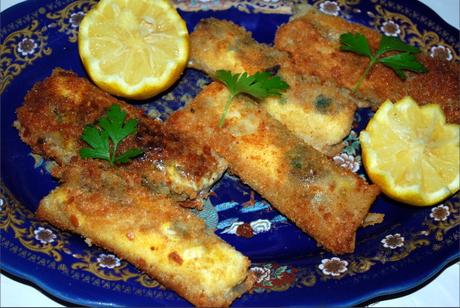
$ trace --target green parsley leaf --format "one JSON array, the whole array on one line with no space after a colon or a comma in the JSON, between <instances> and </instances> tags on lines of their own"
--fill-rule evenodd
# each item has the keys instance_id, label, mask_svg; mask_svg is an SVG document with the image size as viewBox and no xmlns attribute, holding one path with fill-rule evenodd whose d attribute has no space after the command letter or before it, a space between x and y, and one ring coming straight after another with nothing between
<instances>
[{"instance_id":1,"label":"green parsley leaf","mask_svg":"<svg viewBox=\"0 0 460 308\"><path fill-rule=\"evenodd\" d=\"M340 49L344 51L349 51L354 52L358 54L370 57L372 57L372 53L368 44L368 42L366 38L363 34L359 33L345 33L340 36L340 40L341 44Z\"/></svg>"},{"instance_id":2,"label":"green parsley leaf","mask_svg":"<svg viewBox=\"0 0 460 308\"><path fill-rule=\"evenodd\" d=\"M358 81L353 88L354 93L360 86L369 73L371 68L377 63L380 63L394 70L394 72L403 80L407 79L404 70L408 70L419 73L423 73L427 71L426 67L418 61L414 54L421 52L417 47L405 44L404 42L399 39L394 37L382 36L379 46L379 49L373 55L372 53L367 40L363 34L359 33L345 33L340 36L341 50L352 52L368 57L370 61L366 69ZM383 58L384 54L391 51L396 52L398 51L403 53L391 55Z\"/></svg>"},{"instance_id":3,"label":"green parsley leaf","mask_svg":"<svg viewBox=\"0 0 460 308\"><path fill-rule=\"evenodd\" d=\"M130 148L125 152L115 158L114 162L115 164L120 163L125 163L129 162L129 160L143 154L143 151L139 149L135 148Z\"/></svg>"},{"instance_id":4,"label":"green parsley leaf","mask_svg":"<svg viewBox=\"0 0 460 308\"><path fill-rule=\"evenodd\" d=\"M414 54L420 53L420 50L416 47L405 43L399 39L398 38L382 35L381 40L379 46L379 48L376 53L376 56L379 56L387 52L392 51L397 51L406 52Z\"/></svg>"},{"instance_id":5,"label":"green parsley leaf","mask_svg":"<svg viewBox=\"0 0 460 308\"><path fill-rule=\"evenodd\" d=\"M92 158L101 159L109 161L111 165L122 163L127 163L131 159L144 153L142 150L134 148L129 149L120 155L117 155L118 146L127 136L137 133L137 120L131 119L125 122L126 112L122 111L120 106L114 104L107 112L105 116L101 117L98 122L99 128L88 124L84 129L80 138L92 147L80 149L80 156L83 158ZM112 142L112 146L110 146L110 139Z\"/></svg>"},{"instance_id":6,"label":"green parsley leaf","mask_svg":"<svg viewBox=\"0 0 460 308\"><path fill-rule=\"evenodd\" d=\"M109 137L107 132L98 130L96 127L87 125L84 129L81 139L87 143L93 148L82 148L80 151L80 156L83 158L97 158L101 159L110 160L109 143Z\"/></svg>"},{"instance_id":7,"label":"green parsley leaf","mask_svg":"<svg viewBox=\"0 0 460 308\"><path fill-rule=\"evenodd\" d=\"M278 76L273 76L267 72L258 72L253 75L249 75L247 72L234 74L227 70L218 70L216 73L215 78L225 84L230 93L229 97L225 105L224 110L219 122L219 126L222 127L232 101L235 96L243 93L258 99L262 99L271 96L281 96L283 91L284 91L290 86Z\"/></svg>"},{"instance_id":8,"label":"green parsley leaf","mask_svg":"<svg viewBox=\"0 0 460 308\"><path fill-rule=\"evenodd\" d=\"M408 70L413 71L419 73L423 73L427 71L427 70L423 64L421 64L413 54L406 53L398 54L379 59L379 62L383 64L388 67L392 68L395 72L402 80L406 80L406 76L402 70Z\"/></svg>"}]
</instances>

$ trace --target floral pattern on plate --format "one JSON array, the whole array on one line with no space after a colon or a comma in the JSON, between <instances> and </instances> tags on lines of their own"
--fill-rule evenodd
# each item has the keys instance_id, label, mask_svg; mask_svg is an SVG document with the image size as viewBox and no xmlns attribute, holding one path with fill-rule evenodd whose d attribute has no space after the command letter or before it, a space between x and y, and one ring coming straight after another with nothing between
<instances>
[{"instance_id":1,"label":"floral pattern on plate","mask_svg":"<svg viewBox=\"0 0 460 308\"><path fill-rule=\"evenodd\" d=\"M59 230L36 219L33 213L41 197L52 189L54 182L50 179L48 161L30 155L11 126L15 109L25 95L25 85L30 86L49 72L55 64L83 73L76 49L76 40L79 21L96 0L53 0L42 6L28 1L21 11L13 10L2 16L1 86L2 102L2 140L9 140L8 147L2 147L2 167L6 166L0 187L0 220L2 259L2 268L44 286L50 293L70 301L80 297L80 305L106 304L111 305L150 305L185 306L185 302L155 281L118 257L95 246L89 247L80 237ZM375 293L350 292L348 285L365 285L374 284L375 276L379 276L379 285L373 285L376 291L407 282L405 278L417 273L425 277L458 255L460 208L458 195L435 207L419 209L411 209L382 198L374 205L375 209L386 214L382 224L364 228L358 233L356 254L337 256L325 252L243 183L227 174L213 190L205 211L196 213L205 219L211 229L250 256L256 256L251 269L258 279L253 293L244 296L234 305L247 306L262 306L282 304L288 294L295 297L300 305L318 306L324 299L335 305L346 303L360 304L360 300L374 298ZM458 32L452 32L437 18L422 8L420 3L397 3L382 0L364 1L337 1L319 0L308 2L326 13L365 23L387 35L397 36L420 47L430 55L444 57L451 61L458 61ZM272 1L174 0L189 24L195 16L206 17L226 10L228 18L262 30L272 22L283 23L301 1ZM147 102L139 107L151 116L165 119L171 112L187 103L210 79L194 71L187 71L172 92L165 93L154 102ZM361 109L356 115L351 133L344 141L344 151L335 159L339 164L363 176L358 135L374 112ZM79 290L95 288L98 298L82 297ZM334 294L323 292L325 286L334 286ZM425 19L421 18L420 10L426 13ZM412 266L424 263L424 268ZM71 289L64 287L70 284L75 286ZM22 267L14 266L20 260Z\"/></svg>"}]
</instances>

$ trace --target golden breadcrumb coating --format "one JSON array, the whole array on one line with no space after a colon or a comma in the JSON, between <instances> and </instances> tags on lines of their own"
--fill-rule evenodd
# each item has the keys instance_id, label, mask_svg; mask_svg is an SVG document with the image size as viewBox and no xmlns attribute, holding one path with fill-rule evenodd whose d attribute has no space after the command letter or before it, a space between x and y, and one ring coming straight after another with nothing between
<instances>
[{"instance_id":1,"label":"golden breadcrumb coating","mask_svg":"<svg viewBox=\"0 0 460 308\"><path fill-rule=\"evenodd\" d=\"M17 109L17 119L15 126L19 129L22 140L32 147L33 152L55 160L61 165L67 165L79 159L79 150L83 147L89 147L80 138L85 126L89 124L95 124L100 117L105 114L112 104L118 104L127 114L127 118L136 118L138 122L138 131L136 135L131 135L120 144L119 148L121 152L133 147L142 149L145 153L127 164L123 164L119 168L128 168L133 172L138 173L143 186L147 187L153 192L160 194L169 194L182 201L204 195L208 190L222 174L226 167L225 163L214 154L209 147L198 146L189 139L169 132L160 121L147 117L142 110L121 101L98 89L87 80L78 76L71 72L57 69L50 77L36 84L27 94L23 105ZM189 202L183 204L191 207L200 206L201 202Z\"/></svg>"},{"instance_id":2,"label":"golden breadcrumb coating","mask_svg":"<svg viewBox=\"0 0 460 308\"><path fill-rule=\"evenodd\" d=\"M167 196L155 196L147 189L139 185L135 174L124 168L113 169L106 164L95 160L81 160L66 168L61 179L64 183L54 190L41 201L36 215L60 228L80 234L95 244L113 252L120 257L128 261L196 306L213 307L227 306L253 286L254 275L249 271L250 261L244 256L222 240L206 227L202 220Z\"/></svg>"},{"instance_id":3,"label":"golden breadcrumb coating","mask_svg":"<svg viewBox=\"0 0 460 308\"><path fill-rule=\"evenodd\" d=\"M97 89L86 80L66 71L56 69L51 77L35 85L27 95L24 104L17 110L18 120L15 125L19 130L22 139L31 146L34 152L57 161L58 165L53 171L62 184L41 200L36 216L58 227L84 236L87 240L113 252L136 266L195 305L210 307L228 306L238 297L253 287L255 276L249 271L250 261L244 256L207 229L204 222L183 205L191 207L201 203L201 194L205 185L212 185L227 166L209 147L204 148L187 138L169 132L162 123L144 116L141 111L114 98ZM138 134L127 138L120 150L138 146L145 152L130 163L112 167L108 162L94 159L80 159L78 152L83 145L80 136L85 125L92 124L103 115L112 104L117 104L126 112L129 118L138 118ZM172 167L177 168L176 172L168 169ZM200 197L198 200L188 198Z\"/></svg>"},{"instance_id":4,"label":"golden breadcrumb coating","mask_svg":"<svg viewBox=\"0 0 460 308\"><path fill-rule=\"evenodd\" d=\"M279 121L300 138L318 150L330 156L337 154L343 146L342 141L349 133L356 108L355 99L349 95L348 90L340 89L330 82L322 83L316 78L306 74L298 74L288 54L277 50L267 45L256 42L247 30L229 21L210 18L200 21L191 35L191 54L189 66L203 71L212 76L220 69L228 70L235 74L245 72L253 74L259 71L267 71L281 76L289 85L289 89L284 93L282 98L269 98L262 100L261 104L270 115Z\"/></svg>"},{"instance_id":5,"label":"golden breadcrumb coating","mask_svg":"<svg viewBox=\"0 0 460 308\"><path fill-rule=\"evenodd\" d=\"M279 28L276 34L275 43L276 48L289 53L294 61L297 72L316 76L323 81L332 81L345 88L352 89L369 63L369 58L349 52L340 51L340 35L347 32L362 33L368 40L372 50L378 49L381 36L378 32L364 26L349 22L342 18L323 14L317 10L310 8ZM448 61L422 53L416 56L427 68L429 72L420 74L407 71L407 80L401 80L391 69L380 64L375 65L371 70L369 75L359 88L356 94L367 103L360 106L370 105L375 110L387 99L396 101L406 96L412 96L419 104L436 103L440 105L446 115L447 121L451 123L460 123L460 112L459 67L458 63Z\"/></svg>"},{"instance_id":6,"label":"golden breadcrumb coating","mask_svg":"<svg viewBox=\"0 0 460 308\"><path fill-rule=\"evenodd\" d=\"M210 146L228 162L230 170L260 194L304 231L310 235L328 250L334 253L349 253L354 251L356 229L360 227L379 191L375 185L369 185L362 179L350 171L338 166L330 159L302 141L291 133L281 124L270 116L265 110L243 95L236 97L230 108L223 127L219 127L218 123L229 93L222 84L214 82L203 90L189 105L172 115L166 123L170 129L195 139L199 143Z\"/></svg>"}]
</instances>

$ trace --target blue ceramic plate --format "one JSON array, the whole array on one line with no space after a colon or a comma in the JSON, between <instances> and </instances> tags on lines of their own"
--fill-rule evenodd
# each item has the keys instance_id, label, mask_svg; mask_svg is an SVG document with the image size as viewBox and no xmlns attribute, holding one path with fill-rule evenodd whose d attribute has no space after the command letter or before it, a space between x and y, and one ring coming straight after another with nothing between
<instances>
[{"instance_id":1,"label":"blue ceramic plate","mask_svg":"<svg viewBox=\"0 0 460 308\"><path fill-rule=\"evenodd\" d=\"M86 75L78 57L76 40L79 22L95 0L78 1L60 0L46 1L30 0L2 12L1 85L1 176L0 195L1 269L37 285L56 297L77 305L184 306L188 303L124 261L98 247L88 247L80 237L57 229L36 219L33 214L41 198L57 185L48 172L50 162L31 154L29 147L21 142L12 124L15 119L15 109L20 106L27 90L36 82L50 75L53 68L59 66ZM354 254L335 256L318 248L313 240L301 232L254 192L236 178L226 175L214 188L215 195L209 199L205 210L200 213L217 234L251 258L252 268L258 278L254 291L235 301L234 306L274 306L283 305L314 306L323 305L344 306L360 304L384 295L392 294L418 286L440 271L450 262L459 257L458 243L459 239L460 208L458 195L432 208L415 208L396 203L382 196L373 205L372 212L385 213L384 223L360 229L357 235L357 248ZM429 9L417 1L356 0L352 1L316 1L310 2L326 14L334 14L372 27L420 46L429 53L441 53L452 61L459 61L458 31L447 24ZM177 5L190 30L202 18L211 16L230 19L252 31L259 41L271 43L277 26L287 21L294 1L229 1L205 0L177 1ZM140 105L149 115L162 118L189 101L209 79L202 74L189 69L169 93ZM373 114L368 110L362 110L356 115L353 128L342 154L334 158L340 165L351 168L363 176L357 135ZM236 230L243 222L251 227L254 236L247 238L238 236Z\"/></svg>"}]
</instances>

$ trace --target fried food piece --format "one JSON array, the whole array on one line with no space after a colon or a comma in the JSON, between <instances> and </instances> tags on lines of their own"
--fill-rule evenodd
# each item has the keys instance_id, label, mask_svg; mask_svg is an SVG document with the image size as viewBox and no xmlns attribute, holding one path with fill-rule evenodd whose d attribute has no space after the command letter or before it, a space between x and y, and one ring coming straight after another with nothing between
<instances>
[{"instance_id":1,"label":"fried food piece","mask_svg":"<svg viewBox=\"0 0 460 308\"><path fill-rule=\"evenodd\" d=\"M235 73L247 72L250 75L262 70L268 70L280 65L280 62L288 60L288 55L273 48L268 45L259 43L254 40L250 32L230 21L212 18L204 19L199 22L190 36L191 45L189 67L201 70L213 77L216 70L223 69L229 70Z\"/></svg>"},{"instance_id":2,"label":"fried food piece","mask_svg":"<svg viewBox=\"0 0 460 308\"><path fill-rule=\"evenodd\" d=\"M189 66L203 71L212 76L220 69L229 70L234 73L240 73L245 72L253 74L259 71L268 71L274 74L278 74L291 86L284 94L281 102L279 98L268 98L260 102L270 115L282 123L296 135L318 150L330 156L337 154L343 146L342 141L348 134L351 128L354 113L356 109L355 99L349 95L348 90L338 89L332 82L321 83L318 79L306 74L299 74L293 67L288 54L279 51L267 45L258 43L252 38L251 33L229 21L210 18L201 21L191 35L191 54Z\"/></svg>"},{"instance_id":3,"label":"fried food piece","mask_svg":"<svg viewBox=\"0 0 460 308\"><path fill-rule=\"evenodd\" d=\"M60 228L80 234L95 244L111 251L130 262L140 269L197 306L213 307L228 306L238 297L251 288L254 282L254 275L248 270L251 261L222 240L206 227L203 221L194 215L191 211L178 206L176 202L165 196L156 198L146 189L138 184L139 174L130 172L125 168L119 168L115 170L106 163L94 160L80 160L65 169L61 179L64 183L53 191L41 201L37 212L37 216Z\"/></svg>"},{"instance_id":4,"label":"fried food piece","mask_svg":"<svg viewBox=\"0 0 460 308\"><path fill-rule=\"evenodd\" d=\"M372 50L377 50L381 36L378 32L361 25L351 23L341 18L323 14L309 6L307 10L301 13L289 22L280 27L276 33L275 44L276 48L289 53L292 57L296 71L301 74L310 74L318 77L323 81L331 80L341 87L352 89L368 65L370 59L350 52L339 51L340 41L340 35L347 32L361 32L368 40ZM380 64L375 65L366 79L356 93L359 98L363 99L360 107L369 106L375 109L387 99L396 101L406 96L412 96L419 104L435 103L440 104L449 123L460 123L460 114L459 67L458 63L449 62L438 58L433 58L424 53L416 56L428 69L427 73L420 74L408 72L406 81L401 80L391 69Z\"/></svg>"},{"instance_id":5,"label":"fried food piece","mask_svg":"<svg viewBox=\"0 0 460 308\"><path fill-rule=\"evenodd\" d=\"M379 213L368 213L363 222L362 227L366 227L382 223L384 219L385 214Z\"/></svg>"},{"instance_id":6,"label":"fried food piece","mask_svg":"<svg viewBox=\"0 0 460 308\"><path fill-rule=\"evenodd\" d=\"M249 272L250 261L207 229L203 221L181 206L171 196L181 200L199 195L206 186L213 184L226 167L225 162L212 153L211 149L200 147L190 139L168 132L162 123L144 116L142 111L121 102L97 89L84 79L66 71L58 70L46 80L38 84L27 94L24 105L17 110L18 120L15 124L23 140L31 146L34 152L56 160L59 164L53 171L63 184L54 190L40 202L36 216L60 228L83 235L90 241L115 253L133 264L192 303L199 306L227 306L253 286L254 275ZM84 126L96 122L112 104L117 104L127 113L129 118L137 118L139 122L137 136L129 136L121 146L122 151L132 147L143 148L143 156L123 165L114 167L101 160L79 158L78 151L84 145L80 139Z\"/></svg>"},{"instance_id":7,"label":"fried food piece","mask_svg":"<svg viewBox=\"0 0 460 308\"><path fill-rule=\"evenodd\" d=\"M221 84L215 82L204 89L191 104L173 114L166 123L170 129L190 137L204 145L209 145L228 162L230 170L237 175L304 231L310 235L328 250L334 253L349 253L354 251L356 230L362 223L379 191L375 185L368 185L360 177L345 169L337 166L333 161L303 142L292 134L280 123L272 118L265 110L243 95L236 97L229 110L223 128L219 127L218 122L229 94L228 90Z\"/></svg>"},{"instance_id":8,"label":"fried food piece","mask_svg":"<svg viewBox=\"0 0 460 308\"><path fill-rule=\"evenodd\" d=\"M85 126L89 124L95 124L100 117L105 114L112 104L118 104L127 114L127 118L138 118L138 131L136 135L131 135L120 144L120 152L133 147L142 149L144 154L127 164L122 164L119 168L127 168L141 176L141 185L147 187L154 193L174 196L178 200L193 199L204 195L226 169L226 163L212 152L209 147L205 148L196 145L191 140L169 132L161 122L148 117L140 109L118 100L97 88L84 78L77 77L74 73L58 69L53 72L52 76L36 84L27 94L23 105L16 110L18 119L15 124L23 141L32 147L33 152L55 160L61 165L65 165L80 159L78 149L89 146L79 139ZM183 204L192 207L201 207L201 202L188 202ZM54 175L59 177L58 173L54 171Z\"/></svg>"},{"instance_id":9,"label":"fried food piece","mask_svg":"<svg viewBox=\"0 0 460 308\"><path fill-rule=\"evenodd\" d=\"M261 106L274 118L286 126L292 133L317 150L328 156L333 156L339 153L342 149L344 145L342 141L350 132L352 126L354 114L356 110L356 105L346 91L342 91L332 84L326 82L320 85L315 77L292 73L291 66L286 65L280 70L280 74L290 87L283 95L282 102L279 98L269 97L262 101Z\"/></svg>"}]
</instances>

